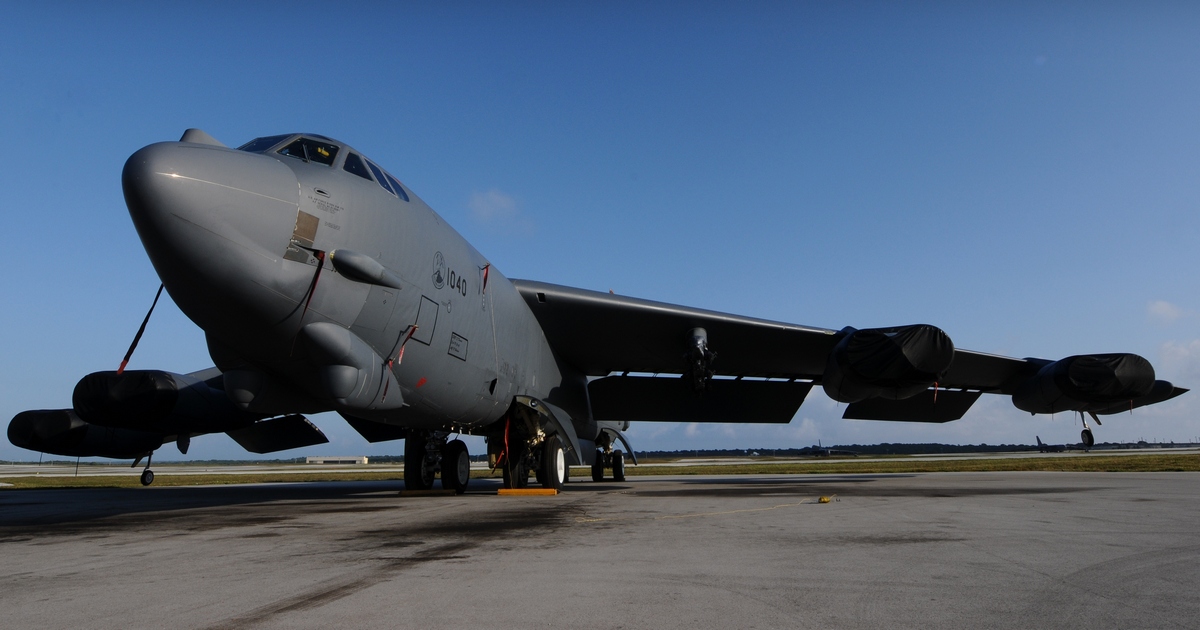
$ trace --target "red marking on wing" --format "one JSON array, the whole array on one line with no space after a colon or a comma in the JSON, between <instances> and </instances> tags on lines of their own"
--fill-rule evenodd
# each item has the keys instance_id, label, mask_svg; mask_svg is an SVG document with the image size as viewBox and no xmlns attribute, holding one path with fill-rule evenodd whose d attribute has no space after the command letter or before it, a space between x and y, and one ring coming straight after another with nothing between
<instances>
[{"instance_id":1,"label":"red marking on wing","mask_svg":"<svg viewBox=\"0 0 1200 630\"><path fill-rule=\"evenodd\" d=\"M415 386L417 388L419 388L426 384L427 380L426 378L422 377L417 382Z\"/></svg>"}]
</instances>

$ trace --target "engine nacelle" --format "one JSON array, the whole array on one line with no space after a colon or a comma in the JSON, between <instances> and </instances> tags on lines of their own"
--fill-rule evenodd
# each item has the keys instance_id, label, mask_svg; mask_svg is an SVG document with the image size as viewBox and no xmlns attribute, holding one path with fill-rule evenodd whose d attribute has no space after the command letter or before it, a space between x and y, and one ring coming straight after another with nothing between
<instances>
[{"instance_id":1,"label":"engine nacelle","mask_svg":"<svg viewBox=\"0 0 1200 630\"><path fill-rule=\"evenodd\" d=\"M830 353L822 383L825 393L836 401L850 403L876 397L897 400L912 397L927 389L942 378L953 360L955 347L945 332L931 325L910 325L900 327L858 330L848 327L841 332L845 335Z\"/></svg>"},{"instance_id":2,"label":"engine nacelle","mask_svg":"<svg viewBox=\"0 0 1200 630\"><path fill-rule=\"evenodd\" d=\"M8 427L8 438L11 443L21 448L69 457L103 457L121 459L135 459L153 451L162 445L162 438L160 434L116 428L102 427L85 422L72 410L39 410L22 412L13 418Z\"/></svg>"},{"instance_id":3,"label":"engine nacelle","mask_svg":"<svg viewBox=\"0 0 1200 630\"><path fill-rule=\"evenodd\" d=\"M244 411L233 404L223 391L198 378L156 370L130 370L119 374L115 372L99 372L87 375L75 387L72 402L76 413L83 421L98 426L168 434L179 434L224 432L247 426L263 416Z\"/></svg>"},{"instance_id":4,"label":"engine nacelle","mask_svg":"<svg viewBox=\"0 0 1200 630\"><path fill-rule=\"evenodd\" d=\"M1043 366L1034 376L1019 386L1013 394L1012 401L1017 408L1032 413L1055 413L1063 411L1088 411L1099 412L1124 404L1126 409L1130 408L1130 403L1151 393L1155 385L1155 373L1151 364L1141 356L1134 354L1101 354L1071 356Z\"/></svg>"},{"instance_id":5,"label":"engine nacelle","mask_svg":"<svg viewBox=\"0 0 1200 630\"><path fill-rule=\"evenodd\" d=\"M251 367L240 367L222 372L224 394L239 408L254 413L269 416L296 413L318 413L329 409L311 399L296 388L290 386L283 381Z\"/></svg>"},{"instance_id":6,"label":"engine nacelle","mask_svg":"<svg viewBox=\"0 0 1200 630\"><path fill-rule=\"evenodd\" d=\"M338 410L348 412L355 416L371 419L381 413L404 407L403 395L394 375L384 360L364 341L349 330L328 322L314 322L301 329L300 336L316 369L321 384L327 396L338 406Z\"/></svg>"},{"instance_id":7,"label":"engine nacelle","mask_svg":"<svg viewBox=\"0 0 1200 630\"><path fill-rule=\"evenodd\" d=\"M1122 401L1109 406L1101 406L1088 410L1098 415L1109 415L1127 412L1133 408L1151 405L1166 401L1187 392L1187 389L1176 387L1170 382L1162 380L1155 380L1149 394L1133 400L1132 404L1128 401Z\"/></svg>"}]
</instances>

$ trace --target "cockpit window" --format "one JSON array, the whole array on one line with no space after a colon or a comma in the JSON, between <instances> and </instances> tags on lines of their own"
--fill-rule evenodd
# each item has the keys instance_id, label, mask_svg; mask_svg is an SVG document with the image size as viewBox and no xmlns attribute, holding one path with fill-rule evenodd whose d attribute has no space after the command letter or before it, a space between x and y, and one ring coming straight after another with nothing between
<instances>
[{"instance_id":1,"label":"cockpit window","mask_svg":"<svg viewBox=\"0 0 1200 630\"><path fill-rule=\"evenodd\" d=\"M377 182L386 190L394 195L394 192L386 180L384 175L380 169L373 163L367 160L367 164L374 175Z\"/></svg>"},{"instance_id":2,"label":"cockpit window","mask_svg":"<svg viewBox=\"0 0 1200 630\"><path fill-rule=\"evenodd\" d=\"M304 160L306 162L314 162L326 165L332 165L339 148L330 143L320 141L309 138L301 138L290 143L278 151L279 154Z\"/></svg>"},{"instance_id":3,"label":"cockpit window","mask_svg":"<svg viewBox=\"0 0 1200 630\"><path fill-rule=\"evenodd\" d=\"M277 144L291 135L290 134L272 136L256 138L238 148L239 150L258 153L265 152Z\"/></svg>"},{"instance_id":4,"label":"cockpit window","mask_svg":"<svg viewBox=\"0 0 1200 630\"><path fill-rule=\"evenodd\" d=\"M388 174L385 173L386 176L393 189L405 202L409 202L410 200L407 194L397 180Z\"/></svg>"},{"instance_id":5,"label":"cockpit window","mask_svg":"<svg viewBox=\"0 0 1200 630\"><path fill-rule=\"evenodd\" d=\"M362 160L356 153L348 153L343 168L343 170L368 180L372 180L368 171Z\"/></svg>"}]
</instances>

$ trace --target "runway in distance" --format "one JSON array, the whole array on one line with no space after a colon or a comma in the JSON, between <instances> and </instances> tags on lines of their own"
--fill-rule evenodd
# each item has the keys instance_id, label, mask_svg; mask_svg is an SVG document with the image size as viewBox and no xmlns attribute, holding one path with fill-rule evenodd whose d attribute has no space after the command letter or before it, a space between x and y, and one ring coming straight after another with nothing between
<instances>
[{"instance_id":1,"label":"runway in distance","mask_svg":"<svg viewBox=\"0 0 1200 630\"><path fill-rule=\"evenodd\" d=\"M88 374L77 383L68 409L24 411L11 420L7 435L15 446L57 455L146 460L141 482L152 483L151 456L171 441L185 454L193 437L223 431L252 453L265 453L323 443L327 438L302 415L335 410L369 442L404 439L406 488L430 488L440 472L442 486L462 493L470 478L467 446L453 434L485 435L489 455L510 487L525 486L531 471L545 487L561 488L570 464L591 465L593 479L623 478L629 421L788 423L815 385L847 406L843 418L943 423L961 418L983 393L1009 396L1017 408L1034 414L1073 411L1084 420L1083 443L1094 443L1087 420L1167 400L1188 391L1156 378L1151 363L1134 354L1081 355L1056 360L1011 358L957 349L945 331L923 324L874 329L824 329L771 321L532 281L508 279L397 178L345 143L312 133L259 137L233 150L202 131L189 128L179 142L154 143L129 156L121 175L124 197L138 234L165 288L182 311L204 331L214 368L191 374L125 369Z\"/></svg>"}]
</instances>

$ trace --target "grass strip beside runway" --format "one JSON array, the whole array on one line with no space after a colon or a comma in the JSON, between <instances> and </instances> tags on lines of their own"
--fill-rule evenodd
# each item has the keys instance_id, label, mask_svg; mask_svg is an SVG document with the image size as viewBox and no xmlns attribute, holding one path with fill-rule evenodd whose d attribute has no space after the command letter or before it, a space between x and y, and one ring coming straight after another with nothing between
<instances>
[{"instance_id":1,"label":"grass strip beside runway","mask_svg":"<svg viewBox=\"0 0 1200 630\"><path fill-rule=\"evenodd\" d=\"M817 462L749 462L742 464L680 466L626 466L626 476L656 475L870 474L893 473L1041 471L1052 472L1200 472L1200 455L1148 454L1122 456L1100 455L1057 457L915 461L900 459L872 460L836 460ZM214 485L231 484L367 481L401 481L402 475L396 471L347 470L286 473L268 471L242 474L183 474L157 473L153 487ZM12 486L0 486L0 490L66 488L139 488L138 471L134 469L129 476L104 475L0 477L0 482ZM572 467L572 478L585 479L591 474L587 467ZM472 471L472 478L500 477L500 471L487 474Z\"/></svg>"}]
</instances>

